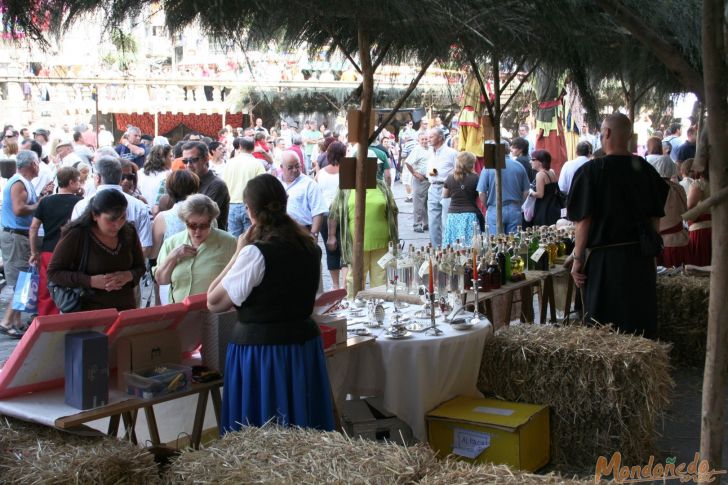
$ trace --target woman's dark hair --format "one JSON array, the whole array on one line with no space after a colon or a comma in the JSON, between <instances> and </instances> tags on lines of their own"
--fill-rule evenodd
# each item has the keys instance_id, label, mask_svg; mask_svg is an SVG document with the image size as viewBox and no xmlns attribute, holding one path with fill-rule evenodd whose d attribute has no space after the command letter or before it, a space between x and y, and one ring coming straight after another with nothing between
<instances>
[{"instance_id":1,"label":"woman's dark hair","mask_svg":"<svg viewBox=\"0 0 728 485\"><path fill-rule=\"evenodd\" d=\"M169 174L166 180L165 187L166 191L173 203L185 200L188 196L199 192L199 177L194 173L188 170L176 170Z\"/></svg>"},{"instance_id":2,"label":"woman's dark hair","mask_svg":"<svg viewBox=\"0 0 728 485\"><path fill-rule=\"evenodd\" d=\"M340 142L334 142L331 143L326 151L326 158L329 164L333 166L338 166L343 159L346 155L346 145Z\"/></svg>"},{"instance_id":3,"label":"woman's dark hair","mask_svg":"<svg viewBox=\"0 0 728 485\"><path fill-rule=\"evenodd\" d=\"M130 167L133 177L133 184L136 189L138 178L137 174L138 172L138 166L133 162L129 160L121 160L121 165L122 173L121 177L123 181L124 175L124 168Z\"/></svg>"},{"instance_id":4,"label":"woman's dark hair","mask_svg":"<svg viewBox=\"0 0 728 485\"><path fill-rule=\"evenodd\" d=\"M649 137L646 143L646 155L663 155L662 140L656 137Z\"/></svg>"},{"instance_id":5,"label":"woman's dark hair","mask_svg":"<svg viewBox=\"0 0 728 485\"><path fill-rule=\"evenodd\" d=\"M296 244L307 249L314 250L317 246L310 234L306 231L287 214L287 194L281 182L271 174L261 174L248 181L244 191L243 198L248 208L254 216L256 221L248 233L247 242L250 243L259 241L264 242L278 239Z\"/></svg>"},{"instance_id":6,"label":"woman's dark hair","mask_svg":"<svg viewBox=\"0 0 728 485\"><path fill-rule=\"evenodd\" d=\"M222 145L222 143L218 141L212 141L208 146L210 153L214 152L218 147Z\"/></svg>"},{"instance_id":7,"label":"woman's dark hair","mask_svg":"<svg viewBox=\"0 0 728 485\"><path fill-rule=\"evenodd\" d=\"M90 200L86 208L81 216L65 225L62 230L63 235L76 227L87 229L95 224L92 216L98 216L102 214L108 214L116 217L122 214L126 213L128 203L126 197L121 191L113 189L106 189L97 192Z\"/></svg>"},{"instance_id":8,"label":"woman's dark hair","mask_svg":"<svg viewBox=\"0 0 728 485\"><path fill-rule=\"evenodd\" d=\"M541 163L544 169L549 170L550 168L552 158L550 154L547 150L534 150L531 156L531 159L535 159Z\"/></svg>"},{"instance_id":9,"label":"woman's dark hair","mask_svg":"<svg viewBox=\"0 0 728 485\"><path fill-rule=\"evenodd\" d=\"M144 165L143 170L145 175L151 175L157 172L161 172L167 169L167 158L172 150L172 146L164 144L166 145L154 145L151 149Z\"/></svg>"}]
</instances>

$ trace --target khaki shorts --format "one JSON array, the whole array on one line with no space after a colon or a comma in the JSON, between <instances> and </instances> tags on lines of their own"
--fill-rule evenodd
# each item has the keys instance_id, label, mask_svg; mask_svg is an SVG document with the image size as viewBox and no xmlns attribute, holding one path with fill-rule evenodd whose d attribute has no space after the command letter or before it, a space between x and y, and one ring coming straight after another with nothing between
<instances>
[{"instance_id":1,"label":"khaki shorts","mask_svg":"<svg viewBox=\"0 0 728 485\"><path fill-rule=\"evenodd\" d=\"M6 282L9 287L15 287L17 280L20 271L27 271L29 267L28 261L30 256L30 251L29 238L21 235L0 230L0 247L2 254Z\"/></svg>"}]
</instances>

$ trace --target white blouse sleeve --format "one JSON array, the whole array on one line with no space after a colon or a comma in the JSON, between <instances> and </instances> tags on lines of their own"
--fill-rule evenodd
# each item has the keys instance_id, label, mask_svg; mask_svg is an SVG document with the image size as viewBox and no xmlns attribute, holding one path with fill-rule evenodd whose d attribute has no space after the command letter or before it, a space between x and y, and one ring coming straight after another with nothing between
<instances>
[{"instance_id":1,"label":"white blouse sleeve","mask_svg":"<svg viewBox=\"0 0 728 485\"><path fill-rule=\"evenodd\" d=\"M254 288L261 283L265 272L265 261L263 255L257 247L251 244L244 247L240 252L235 262L229 271L223 278L221 283L234 305L239 306L246 300Z\"/></svg>"}]
</instances>

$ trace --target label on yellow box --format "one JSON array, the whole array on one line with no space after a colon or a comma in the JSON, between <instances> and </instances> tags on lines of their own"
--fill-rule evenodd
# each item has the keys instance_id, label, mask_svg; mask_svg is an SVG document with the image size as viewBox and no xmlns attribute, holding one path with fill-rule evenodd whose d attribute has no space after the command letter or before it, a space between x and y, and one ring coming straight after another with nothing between
<instances>
[{"instance_id":1,"label":"label on yellow box","mask_svg":"<svg viewBox=\"0 0 728 485\"><path fill-rule=\"evenodd\" d=\"M476 458L490 446L491 434L459 428L455 428L453 434L452 452L457 455L466 457L472 459Z\"/></svg>"}]
</instances>

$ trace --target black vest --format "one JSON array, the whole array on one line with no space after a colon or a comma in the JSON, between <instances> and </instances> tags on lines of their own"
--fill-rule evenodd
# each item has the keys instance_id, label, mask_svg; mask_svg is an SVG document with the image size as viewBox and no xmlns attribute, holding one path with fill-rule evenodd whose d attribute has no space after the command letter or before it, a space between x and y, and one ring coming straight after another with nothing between
<instances>
[{"instance_id":1,"label":"black vest","mask_svg":"<svg viewBox=\"0 0 728 485\"><path fill-rule=\"evenodd\" d=\"M254 288L246 300L237 308L238 322L232 333L231 342L242 345L273 345L302 343L321 334L318 325L310 319L319 283L320 273L321 250L317 246L313 251L299 245L281 241L254 244L262 253L265 263L265 273L260 284Z\"/></svg>"}]
</instances>

